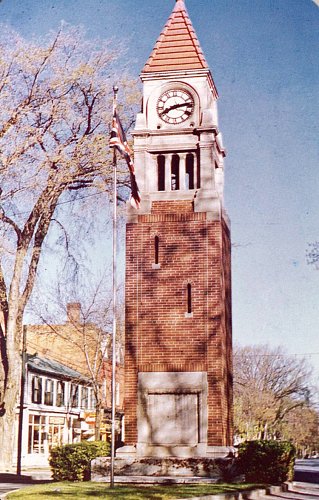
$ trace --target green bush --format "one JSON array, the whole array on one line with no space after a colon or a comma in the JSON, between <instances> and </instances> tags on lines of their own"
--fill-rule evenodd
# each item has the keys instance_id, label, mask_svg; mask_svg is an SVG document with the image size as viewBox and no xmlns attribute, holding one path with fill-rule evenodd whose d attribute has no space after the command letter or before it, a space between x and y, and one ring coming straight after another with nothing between
<instances>
[{"instance_id":1,"label":"green bush","mask_svg":"<svg viewBox=\"0 0 319 500\"><path fill-rule=\"evenodd\" d=\"M99 456L108 456L110 453L110 443L99 441L90 442L84 441L83 442L64 445L52 448L50 454L49 462L52 472L53 479L59 481L86 481L90 480L91 474L91 460Z\"/></svg>"},{"instance_id":2,"label":"green bush","mask_svg":"<svg viewBox=\"0 0 319 500\"><path fill-rule=\"evenodd\" d=\"M239 469L245 476L246 482L259 482L271 484L278 484L287 480L292 480L295 456L295 447L289 442L260 440L258 441L248 441L238 446L238 463Z\"/></svg>"}]
</instances>

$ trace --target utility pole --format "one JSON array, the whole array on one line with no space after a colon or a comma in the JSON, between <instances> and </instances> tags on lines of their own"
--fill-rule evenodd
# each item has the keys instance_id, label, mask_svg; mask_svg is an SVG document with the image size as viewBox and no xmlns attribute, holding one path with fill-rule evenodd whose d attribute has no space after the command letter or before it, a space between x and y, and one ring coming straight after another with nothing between
<instances>
[{"instance_id":1,"label":"utility pole","mask_svg":"<svg viewBox=\"0 0 319 500\"><path fill-rule=\"evenodd\" d=\"M115 449L115 427L116 405L116 399L115 395L116 389L116 337L117 323L116 325L117 316L116 318L117 306L116 302L117 296L117 166L116 147L113 150L113 271L112 276L113 284L112 282L113 290L113 320L112 343L112 368L111 391L112 404L111 431L111 455L110 478L110 487L114 488L114 471ZM115 115L116 111L118 87L113 85L113 118Z\"/></svg>"}]
</instances>

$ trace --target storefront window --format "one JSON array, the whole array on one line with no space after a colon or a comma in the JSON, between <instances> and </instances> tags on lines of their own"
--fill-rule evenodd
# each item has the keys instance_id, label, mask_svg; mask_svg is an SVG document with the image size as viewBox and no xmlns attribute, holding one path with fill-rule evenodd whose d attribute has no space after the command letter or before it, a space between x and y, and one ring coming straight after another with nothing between
<instances>
[{"instance_id":1,"label":"storefront window","mask_svg":"<svg viewBox=\"0 0 319 500\"><path fill-rule=\"evenodd\" d=\"M49 450L55 446L59 446L63 444L63 431L65 423L65 417L53 416L49 418L48 444Z\"/></svg>"},{"instance_id":2,"label":"storefront window","mask_svg":"<svg viewBox=\"0 0 319 500\"><path fill-rule=\"evenodd\" d=\"M46 438L47 440L47 435L45 431L45 417L37 415L29 415L29 424L28 447L28 453L31 454L33 453L38 454L44 453L44 442Z\"/></svg>"}]
</instances>

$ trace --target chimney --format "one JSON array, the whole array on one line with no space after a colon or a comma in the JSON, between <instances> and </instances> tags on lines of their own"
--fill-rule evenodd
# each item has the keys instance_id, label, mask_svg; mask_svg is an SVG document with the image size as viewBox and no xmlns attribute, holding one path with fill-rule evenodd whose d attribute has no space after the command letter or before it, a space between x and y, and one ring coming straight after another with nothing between
<instances>
[{"instance_id":1,"label":"chimney","mask_svg":"<svg viewBox=\"0 0 319 500\"><path fill-rule=\"evenodd\" d=\"M80 324L81 322L81 304L79 303L68 303L67 306L67 320L69 323L76 324L74 323Z\"/></svg>"}]
</instances>

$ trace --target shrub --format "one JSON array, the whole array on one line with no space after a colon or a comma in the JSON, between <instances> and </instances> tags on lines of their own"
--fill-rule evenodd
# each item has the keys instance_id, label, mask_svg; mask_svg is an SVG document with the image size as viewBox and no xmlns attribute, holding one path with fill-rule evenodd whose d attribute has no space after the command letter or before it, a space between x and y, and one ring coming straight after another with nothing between
<instances>
[{"instance_id":1,"label":"shrub","mask_svg":"<svg viewBox=\"0 0 319 500\"><path fill-rule=\"evenodd\" d=\"M83 442L64 445L52 448L50 454L49 462L52 472L53 479L60 481L64 480L73 481L86 481L90 480L91 474L91 460L99 456L108 456L110 452L110 443L99 441L90 442L84 441Z\"/></svg>"},{"instance_id":2,"label":"shrub","mask_svg":"<svg viewBox=\"0 0 319 500\"><path fill-rule=\"evenodd\" d=\"M259 441L248 441L238 446L238 463L240 471L244 474L247 482L261 482L271 484L276 484L293 479L293 473L295 454L295 447L289 442L271 441L261 440Z\"/></svg>"}]
</instances>

